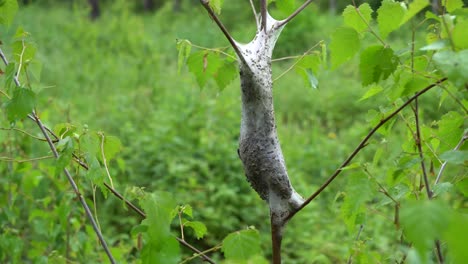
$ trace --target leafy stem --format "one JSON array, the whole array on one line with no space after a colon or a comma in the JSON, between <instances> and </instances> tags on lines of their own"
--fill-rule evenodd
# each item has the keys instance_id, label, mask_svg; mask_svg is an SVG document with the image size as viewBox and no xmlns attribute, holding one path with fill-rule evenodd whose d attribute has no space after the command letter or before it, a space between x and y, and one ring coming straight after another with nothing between
<instances>
[{"instance_id":1,"label":"leafy stem","mask_svg":"<svg viewBox=\"0 0 468 264\"><path fill-rule=\"evenodd\" d=\"M342 171L366 145L370 138L374 135L376 131L411 103L417 98L431 89L439 85L448 79L445 77L419 91L398 108L385 118L380 121L366 136L358 145L354 150L328 179L320 186L318 190L305 200L303 204L298 208L287 216L286 221L292 218L295 214L301 210L306 206L327 188L327 187Z\"/></svg>"},{"instance_id":2,"label":"leafy stem","mask_svg":"<svg viewBox=\"0 0 468 264\"><path fill-rule=\"evenodd\" d=\"M384 47L389 47L389 45L374 31L370 25L363 16L360 11L356 3L355 4L355 0L352 0L353 5L357 13L362 20L366 25L370 33L380 42L381 42Z\"/></svg>"}]
</instances>

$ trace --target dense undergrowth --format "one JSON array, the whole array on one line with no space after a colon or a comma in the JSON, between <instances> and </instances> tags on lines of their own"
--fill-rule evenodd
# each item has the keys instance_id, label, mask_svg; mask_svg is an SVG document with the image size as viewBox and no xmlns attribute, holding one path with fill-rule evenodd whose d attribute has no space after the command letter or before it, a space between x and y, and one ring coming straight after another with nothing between
<instances>
[{"instance_id":1,"label":"dense undergrowth","mask_svg":"<svg viewBox=\"0 0 468 264\"><path fill-rule=\"evenodd\" d=\"M206 238L199 241L189 232L187 240L201 248L216 246L228 233L251 226L259 228L266 255L269 249L267 208L246 182L236 151L240 117L239 83L237 79L221 92L210 82L201 90L186 68L178 75L176 39L188 39L194 44L205 47L219 47L228 45L199 6L186 6L184 12L174 14L168 5L154 14L136 14L121 4L105 10L102 17L91 22L82 6L55 5L45 8L35 4L22 7L15 22L30 33L37 49L37 58L43 65L40 83L41 95L37 104L42 120L52 127L59 123L71 122L118 137L123 146L119 155L110 165L110 172L117 188L123 192L127 187L138 186L148 191L170 191L180 204L190 204L194 209L194 216L208 226ZM306 88L299 74L290 72L275 82L275 101L279 135L292 180L299 193L307 196L332 172L370 128L368 111L386 106L386 99L359 100L365 92L361 87L356 66L353 61L332 72L326 71L319 75L319 89ZM18 256L26 255L34 262L63 255L65 234L58 227L65 224L61 211L68 210L73 224L68 234L79 239L70 243L75 261L99 260L102 256L95 248L100 246L90 240L92 231L84 225L85 220L62 178L51 172L50 162L44 163L0 163L0 170L6 177L0 177L2 203L9 201L11 211L0 217L18 224L7 227L12 240L0 248L9 248ZM284 246L284 263L345 263L351 248L356 247L355 234L343 222L340 210L348 177L355 175L352 170L339 179L314 203L293 220L286 231ZM317 13L317 8L310 8L286 28L274 56L298 55L322 40L329 41L328 37L342 18ZM98 193L97 201L98 217L105 236L122 261L134 261L135 238L130 235L131 230L141 219L125 209L121 202L111 197L105 199ZM362 232L367 248L382 260L397 259L401 250L391 241L398 239L386 214L394 209L382 206L380 210L371 213ZM407 137L404 121L396 124L391 134L379 135L360 155L358 161L370 161L375 149L384 147L386 162L378 162L369 168L371 174L378 178L394 172L392 168L406 147L399 144ZM0 130L1 156L15 156L26 159L47 154L46 146L22 134ZM254 33L245 29L253 20L234 19L251 15L247 7L233 4L232 10L225 8L223 15L231 23L227 25L237 38L247 41ZM421 101L424 120L433 120L456 105L450 96L439 106L438 91L431 91ZM395 47L405 48L408 35L391 35ZM291 63L286 61L274 65L274 75L279 76ZM2 40L10 40L14 32L1 29ZM91 191L90 184L83 179L77 179L85 190ZM1 128L9 127L8 121L2 119ZM21 130L34 126L25 122ZM384 199L375 191L376 199ZM17 200L18 195L28 200Z\"/></svg>"}]
</instances>

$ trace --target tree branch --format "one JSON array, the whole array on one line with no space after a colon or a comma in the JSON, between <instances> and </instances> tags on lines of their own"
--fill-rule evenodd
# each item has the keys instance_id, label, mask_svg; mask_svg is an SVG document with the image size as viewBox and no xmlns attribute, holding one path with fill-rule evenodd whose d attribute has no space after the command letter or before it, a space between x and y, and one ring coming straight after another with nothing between
<instances>
[{"instance_id":1,"label":"tree branch","mask_svg":"<svg viewBox=\"0 0 468 264\"><path fill-rule=\"evenodd\" d=\"M292 218L295 214L301 210L306 206L328 187L329 184L341 173L343 168L347 166L352 160L366 145L368 141L379 128L381 127L417 98L431 89L436 86L446 81L448 79L445 77L441 79L423 89L417 93L409 99L401 106L393 112L388 116L380 121L367 135L358 145L350 155L326 181L321 185L317 191L313 193L310 197L306 199L304 203L294 211L287 216L286 221Z\"/></svg>"},{"instance_id":2,"label":"tree branch","mask_svg":"<svg viewBox=\"0 0 468 264\"><path fill-rule=\"evenodd\" d=\"M64 167L64 172L74 191L77 197L82 205L89 220L99 240L111 263L116 263L103 237L101 232L98 227L96 222L84 198L80 192L76 184L68 170ZM35 119L36 124L37 124L48 143L50 148L52 151L55 158L58 159L59 155L56 148L54 144L50 138L47 131L37 115L34 110L32 114Z\"/></svg>"},{"instance_id":3,"label":"tree branch","mask_svg":"<svg viewBox=\"0 0 468 264\"><path fill-rule=\"evenodd\" d=\"M245 62L245 60L235 41L217 16L214 12L209 5L209 0L200 0L200 1L203 6L207 11L210 16L215 22L223 33L233 48L239 58L242 62Z\"/></svg>"},{"instance_id":4,"label":"tree branch","mask_svg":"<svg viewBox=\"0 0 468 264\"><path fill-rule=\"evenodd\" d=\"M259 27L259 20L257 12L255 6L253 2L253 0L249 0L252 10L255 20L257 27L258 29Z\"/></svg>"},{"instance_id":5,"label":"tree branch","mask_svg":"<svg viewBox=\"0 0 468 264\"><path fill-rule=\"evenodd\" d=\"M424 183L428 198L431 199L433 198L433 194L430 187L426 169L424 161L424 156L422 148L421 139L420 127L419 122L419 110L417 97L414 101L414 106L413 110L415 118L416 133L414 136L415 141L418 151L419 156L421 161L420 163L423 176Z\"/></svg>"},{"instance_id":6,"label":"tree branch","mask_svg":"<svg viewBox=\"0 0 468 264\"><path fill-rule=\"evenodd\" d=\"M302 5L288 17L285 19L279 22L276 26L278 28L279 28L285 25L290 21L302 11L311 3L312 3L313 0L308 0Z\"/></svg>"},{"instance_id":7,"label":"tree branch","mask_svg":"<svg viewBox=\"0 0 468 264\"><path fill-rule=\"evenodd\" d=\"M267 29L266 30L267 13L267 0L260 0L261 16L261 25L260 30L264 30L265 33Z\"/></svg>"}]
</instances>

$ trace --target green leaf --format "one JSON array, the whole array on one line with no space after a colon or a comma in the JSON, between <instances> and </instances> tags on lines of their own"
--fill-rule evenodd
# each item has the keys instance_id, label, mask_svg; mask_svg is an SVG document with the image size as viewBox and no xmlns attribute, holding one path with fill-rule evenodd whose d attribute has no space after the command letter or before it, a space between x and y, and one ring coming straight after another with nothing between
<instances>
[{"instance_id":1,"label":"green leaf","mask_svg":"<svg viewBox=\"0 0 468 264\"><path fill-rule=\"evenodd\" d=\"M5 24L3 25L9 26L13 20L18 10L18 5L17 0L3 0L1 4L0 5L0 24Z\"/></svg>"},{"instance_id":2,"label":"green leaf","mask_svg":"<svg viewBox=\"0 0 468 264\"><path fill-rule=\"evenodd\" d=\"M457 112L451 111L443 116L438 123L439 128L436 134L437 138L440 140L439 153L451 150L457 145L461 138L463 134L464 122L464 117Z\"/></svg>"},{"instance_id":3,"label":"green leaf","mask_svg":"<svg viewBox=\"0 0 468 264\"><path fill-rule=\"evenodd\" d=\"M350 59L359 51L360 47L360 41L358 33L353 28L345 27L340 27L332 34L331 39L330 47L332 68L336 68L336 67Z\"/></svg>"},{"instance_id":4,"label":"green leaf","mask_svg":"<svg viewBox=\"0 0 468 264\"><path fill-rule=\"evenodd\" d=\"M197 239L202 239L207 232L207 229L205 225L201 222L197 221L189 221L185 223L184 226L189 227L195 232L195 235Z\"/></svg>"},{"instance_id":5,"label":"green leaf","mask_svg":"<svg viewBox=\"0 0 468 264\"><path fill-rule=\"evenodd\" d=\"M428 263L429 252L434 245L435 240L441 238L449 222L449 216L451 212L445 204L438 200L424 201L418 200L420 201L415 201L409 202L401 207L400 219L403 228L403 232L408 240L412 242L420 257L423 263Z\"/></svg>"},{"instance_id":6,"label":"green leaf","mask_svg":"<svg viewBox=\"0 0 468 264\"><path fill-rule=\"evenodd\" d=\"M209 2L209 6L213 9L215 13L220 14L221 12L222 7L224 0L210 0Z\"/></svg>"},{"instance_id":7,"label":"green leaf","mask_svg":"<svg viewBox=\"0 0 468 264\"><path fill-rule=\"evenodd\" d=\"M184 205L180 207L180 209L182 212L184 214L190 217L191 219L193 216L193 210L191 206L189 205Z\"/></svg>"},{"instance_id":8,"label":"green leaf","mask_svg":"<svg viewBox=\"0 0 468 264\"><path fill-rule=\"evenodd\" d=\"M173 236L167 236L151 240L143 246L141 253L141 259L143 264L157 264L178 263L180 259L180 250L178 242Z\"/></svg>"},{"instance_id":9,"label":"green leaf","mask_svg":"<svg viewBox=\"0 0 468 264\"><path fill-rule=\"evenodd\" d=\"M399 28L404 17L406 12L405 8L398 2L391 0L383 0L380 7L377 11L378 15L377 19L381 37L384 39L388 36L388 34L395 30Z\"/></svg>"},{"instance_id":10,"label":"green leaf","mask_svg":"<svg viewBox=\"0 0 468 264\"><path fill-rule=\"evenodd\" d=\"M343 12L344 22L347 26L354 28L357 32L361 32L367 30L370 23L372 19L372 15L373 11L372 9L368 3L362 3L357 9L353 6L352 5L348 5Z\"/></svg>"},{"instance_id":11,"label":"green leaf","mask_svg":"<svg viewBox=\"0 0 468 264\"><path fill-rule=\"evenodd\" d=\"M314 89L317 89L318 87L318 79L316 77L313 73L311 69L306 69L305 71L309 85Z\"/></svg>"},{"instance_id":12,"label":"green leaf","mask_svg":"<svg viewBox=\"0 0 468 264\"><path fill-rule=\"evenodd\" d=\"M16 41L12 44L12 48L14 56L14 60L19 63L21 61L23 65L27 64L33 59L35 55L37 50L35 46L31 43L21 40L17 41Z\"/></svg>"},{"instance_id":13,"label":"green leaf","mask_svg":"<svg viewBox=\"0 0 468 264\"><path fill-rule=\"evenodd\" d=\"M361 53L360 63L359 67L360 67L361 76L363 85L367 85L378 82L381 79L385 80L396 70L398 63L398 59L391 48L386 48L382 46L372 46L369 47Z\"/></svg>"},{"instance_id":14,"label":"green leaf","mask_svg":"<svg viewBox=\"0 0 468 264\"><path fill-rule=\"evenodd\" d=\"M362 101L372 97L378 94L384 90L380 85L375 84L375 85L370 86L366 92L359 100L360 101Z\"/></svg>"},{"instance_id":15,"label":"green leaf","mask_svg":"<svg viewBox=\"0 0 468 264\"><path fill-rule=\"evenodd\" d=\"M467 49L468 47L468 19L464 19L466 20L459 21L454 27L452 33L452 39L455 46L459 49Z\"/></svg>"},{"instance_id":16,"label":"green leaf","mask_svg":"<svg viewBox=\"0 0 468 264\"><path fill-rule=\"evenodd\" d=\"M71 162L74 149L73 140L71 137L68 136L58 141L56 148L59 154L59 156L56 162L55 172L56 174L57 175L62 172L65 167Z\"/></svg>"},{"instance_id":17,"label":"green leaf","mask_svg":"<svg viewBox=\"0 0 468 264\"><path fill-rule=\"evenodd\" d=\"M140 199L140 204L145 212L147 217L142 221L141 225L148 227L145 234L146 242L141 253L142 254L141 258L143 263L177 263L180 258L180 249L177 241L174 236L170 233L170 226L172 219L172 210L176 207L172 197L169 193L145 193Z\"/></svg>"},{"instance_id":18,"label":"green leaf","mask_svg":"<svg viewBox=\"0 0 468 264\"><path fill-rule=\"evenodd\" d=\"M248 229L235 232L228 235L223 241L222 250L227 260L245 261L261 252L260 243L260 238L257 230L253 229Z\"/></svg>"},{"instance_id":19,"label":"green leaf","mask_svg":"<svg viewBox=\"0 0 468 264\"><path fill-rule=\"evenodd\" d=\"M444 235L445 241L447 242L448 254L451 258L451 263L461 263L459 264L465 263L468 258L468 252L466 249L466 239L468 236L468 218L466 214L453 214L453 215L448 226L447 231Z\"/></svg>"},{"instance_id":20,"label":"green leaf","mask_svg":"<svg viewBox=\"0 0 468 264\"><path fill-rule=\"evenodd\" d=\"M14 82L14 80L16 72L16 67L14 62L10 62L7 66L5 70L5 87L6 89L10 89L10 88Z\"/></svg>"},{"instance_id":21,"label":"green leaf","mask_svg":"<svg viewBox=\"0 0 468 264\"><path fill-rule=\"evenodd\" d=\"M178 52L178 69L177 71L179 75L180 73L184 63L184 61L185 63L190 54L192 45L190 41L186 40L177 40L177 44L176 45Z\"/></svg>"},{"instance_id":22,"label":"green leaf","mask_svg":"<svg viewBox=\"0 0 468 264\"><path fill-rule=\"evenodd\" d=\"M439 183L435 185L434 186L432 190L433 192L433 196L436 197L448 192L452 189L453 189L453 184L452 184L449 182L442 182L444 183Z\"/></svg>"},{"instance_id":23,"label":"green leaf","mask_svg":"<svg viewBox=\"0 0 468 264\"><path fill-rule=\"evenodd\" d=\"M405 12L405 14L402 20L400 25L403 25L422 10L429 5L429 1L427 0L415 0L409 4L409 7L407 12Z\"/></svg>"},{"instance_id":24,"label":"green leaf","mask_svg":"<svg viewBox=\"0 0 468 264\"><path fill-rule=\"evenodd\" d=\"M468 151L454 150L453 150L442 153L440 156L441 159L449 163L458 164L464 164L467 160L468 162Z\"/></svg>"},{"instance_id":25,"label":"green leaf","mask_svg":"<svg viewBox=\"0 0 468 264\"><path fill-rule=\"evenodd\" d=\"M358 216L363 210L364 203L371 198L372 191L371 184L368 178L364 175L360 173L353 173L348 177L348 181L346 187L346 196L342 205L341 210L342 215L345 222L350 232L353 232L355 227L356 222L359 221Z\"/></svg>"},{"instance_id":26,"label":"green leaf","mask_svg":"<svg viewBox=\"0 0 468 264\"><path fill-rule=\"evenodd\" d=\"M106 158L107 162L108 162L115 157L115 155L121 151L122 147L121 141L117 137L113 136L104 136L104 154ZM102 142L102 136L101 138L101 144Z\"/></svg>"},{"instance_id":27,"label":"green leaf","mask_svg":"<svg viewBox=\"0 0 468 264\"><path fill-rule=\"evenodd\" d=\"M468 50L463 50L459 52L447 51L442 51L435 54L433 58L439 70L446 74L450 81L454 83L458 87L464 86L468 81L468 75L466 74L468 71Z\"/></svg>"},{"instance_id":28,"label":"green leaf","mask_svg":"<svg viewBox=\"0 0 468 264\"><path fill-rule=\"evenodd\" d=\"M225 90L223 89L233 81L238 75L238 69L236 61L230 61L226 59L225 59L222 66L220 67L216 73L214 73L214 78L217 85L220 91Z\"/></svg>"},{"instance_id":29,"label":"green leaf","mask_svg":"<svg viewBox=\"0 0 468 264\"><path fill-rule=\"evenodd\" d=\"M223 64L217 53L210 52L204 51L199 51L191 54L187 60L187 64L190 72L192 72L195 76L198 84L200 88L203 88L207 82L209 78L212 78L213 76Z\"/></svg>"},{"instance_id":30,"label":"green leaf","mask_svg":"<svg viewBox=\"0 0 468 264\"><path fill-rule=\"evenodd\" d=\"M297 59L294 69L300 75L301 75L306 85L314 89L318 89L318 80L315 75L316 74L313 73L318 71L320 67L320 62L321 58L319 54L311 54Z\"/></svg>"},{"instance_id":31,"label":"green leaf","mask_svg":"<svg viewBox=\"0 0 468 264\"><path fill-rule=\"evenodd\" d=\"M7 102L6 106L6 110L9 121L12 122L19 120L26 117L30 113L34 107L36 102L36 94L29 89L19 87L14 90L13 98Z\"/></svg>"},{"instance_id":32,"label":"green leaf","mask_svg":"<svg viewBox=\"0 0 468 264\"><path fill-rule=\"evenodd\" d=\"M463 7L463 1L461 0L445 0L441 2L446 8L448 12L450 12L455 11L455 10Z\"/></svg>"}]
</instances>

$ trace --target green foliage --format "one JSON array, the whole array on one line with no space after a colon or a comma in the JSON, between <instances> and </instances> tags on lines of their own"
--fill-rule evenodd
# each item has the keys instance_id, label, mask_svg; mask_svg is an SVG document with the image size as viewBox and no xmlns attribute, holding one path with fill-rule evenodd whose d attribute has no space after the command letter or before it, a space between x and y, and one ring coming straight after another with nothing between
<instances>
[{"instance_id":1,"label":"green foliage","mask_svg":"<svg viewBox=\"0 0 468 264\"><path fill-rule=\"evenodd\" d=\"M450 210L443 202L437 201L416 201L414 202L408 202L408 204L404 204L401 211L401 222L403 227L403 231L408 240L413 243L416 250L422 263L429 263L429 254L436 240L441 238L446 229L447 229L450 217Z\"/></svg>"},{"instance_id":2,"label":"green foliage","mask_svg":"<svg viewBox=\"0 0 468 264\"><path fill-rule=\"evenodd\" d=\"M456 86L462 86L466 83L468 83L468 78L465 73L468 71L468 50L464 50L459 52L447 51L443 51L439 52L434 55L434 60L439 70L443 72Z\"/></svg>"},{"instance_id":3,"label":"green foliage","mask_svg":"<svg viewBox=\"0 0 468 264\"><path fill-rule=\"evenodd\" d=\"M394 54L394 52L391 48L387 48L383 46L378 45L376 46L371 46L367 48L361 53L360 62L359 68L360 68L362 83L363 85L367 85L378 82L386 79L396 70L398 63L397 58Z\"/></svg>"},{"instance_id":4,"label":"green foliage","mask_svg":"<svg viewBox=\"0 0 468 264\"><path fill-rule=\"evenodd\" d=\"M349 60L359 51L360 47L360 40L357 32L352 28L343 27L337 29L333 34L331 38L330 48L331 56L331 60L332 66L336 68L336 67L345 62Z\"/></svg>"},{"instance_id":5,"label":"green foliage","mask_svg":"<svg viewBox=\"0 0 468 264\"><path fill-rule=\"evenodd\" d=\"M252 258L261 253L261 251L258 231L253 228L250 228L245 230L237 231L228 235L223 241L222 250L227 260L232 260L236 263L249 263L248 261Z\"/></svg>"},{"instance_id":6,"label":"green foliage","mask_svg":"<svg viewBox=\"0 0 468 264\"><path fill-rule=\"evenodd\" d=\"M393 0L383 0L381 7L377 11L378 15L377 19L381 36L384 39L392 32L399 28L403 19L405 15L405 9L400 2L396 2Z\"/></svg>"},{"instance_id":7,"label":"green foliage","mask_svg":"<svg viewBox=\"0 0 468 264\"><path fill-rule=\"evenodd\" d=\"M10 122L14 122L20 119L24 118L31 112L35 105L36 99L36 95L32 90L25 88L19 87L14 90L13 97L6 104L5 110L6 110L8 118Z\"/></svg>"},{"instance_id":8,"label":"green foliage","mask_svg":"<svg viewBox=\"0 0 468 264\"><path fill-rule=\"evenodd\" d=\"M146 214L146 218L142 221L141 225L145 231L144 234L145 243L142 249L141 254L142 263L177 263L180 258L180 251L179 244L170 231L170 225L173 218L172 211L175 207L175 203L172 197L167 193L154 193L150 194L146 193L140 198L139 202Z\"/></svg>"},{"instance_id":9,"label":"green foliage","mask_svg":"<svg viewBox=\"0 0 468 264\"><path fill-rule=\"evenodd\" d=\"M0 2L0 24L3 24L9 26L12 22L18 10L18 5L17 0L3 0L1 1Z\"/></svg>"},{"instance_id":10,"label":"green foliage","mask_svg":"<svg viewBox=\"0 0 468 264\"><path fill-rule=\"evenodd\" d=\"M373 11L369 5L370 4L364 3L357 8L353 6L349 5L347 6L343 12L344 22L347 26L354 28L356 31L361 32L367 30L372 20L372 15Z\"/></svg>"}]
</instances>

